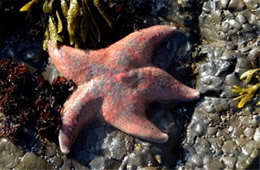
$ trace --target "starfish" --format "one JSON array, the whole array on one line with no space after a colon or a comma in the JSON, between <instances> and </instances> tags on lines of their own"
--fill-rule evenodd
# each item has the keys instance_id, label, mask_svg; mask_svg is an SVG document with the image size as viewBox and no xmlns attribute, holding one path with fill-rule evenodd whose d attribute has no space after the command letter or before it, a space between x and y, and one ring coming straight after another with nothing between
<instances>
[{"instance_id":1,"label":"starfish","mask_svg":"<svg viewBox=\"0 0 260 170\"><path fill-rule=\"evenodd\" d=\"M78 86L77 88L65 103L61 112L62 122L62 127L59 133L59 142L60 150L67 155L82 129L88 127L91 123L100 118L111 125L126 133L145 140L158 143L165 143L168 139L168 135L160 130L151 122L146 118L145 111L146 105L153 101L190 101L198 99L200 95L198 91L183 84L166 72L154 66L151 61L153 51L168 37L174 32L175 28L168 26L159 25L137 31L130 34L121 40L104 49L94 50L85 50L77 49L64 45L60 45L56 50L51 43L48 46L48 52L52 61L60 73L68 79L72 79Z\"/></svg>"}]
</instances>

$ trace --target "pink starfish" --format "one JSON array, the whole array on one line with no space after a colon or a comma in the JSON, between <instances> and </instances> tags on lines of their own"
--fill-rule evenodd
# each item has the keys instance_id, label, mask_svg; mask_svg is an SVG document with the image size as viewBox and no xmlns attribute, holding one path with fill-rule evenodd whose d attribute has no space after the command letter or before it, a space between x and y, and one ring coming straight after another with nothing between
<instances>
[{"instance_id":1,"label":"pink starfish","mask_svg":"<svg viewBox=\"0 0 260 170\"><path fill-rule=\"evenodd\" d=\"M80 132L82 128L87 127L98 118L102 118L106 122L128 134L153 142L162 143L168 141L168 135L162 132L149 121L145 115L145 106L152 101L167 101L171 100L182 101L191 101L199 98L199 92L182 84L166 72L152 65L151 60L152 54L155 48L164 40L173 33L175 29L170 26L155 26L135 32L112 45L104 49L96 50L84 50L76 49L63 45L56 49L49 43L48 50L50 56L57 69L68 79L72 79L78 86L76 90L65 103L62 112L62 128L59 135L59 142L61 151L66 154L69 153L70 149Z\"/></svg>"}]
</instances>

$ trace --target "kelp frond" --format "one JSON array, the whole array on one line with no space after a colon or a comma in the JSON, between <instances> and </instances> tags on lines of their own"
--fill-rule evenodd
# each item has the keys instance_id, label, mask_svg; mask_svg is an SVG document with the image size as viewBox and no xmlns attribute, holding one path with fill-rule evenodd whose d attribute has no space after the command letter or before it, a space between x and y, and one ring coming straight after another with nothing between
<instances>
[{"instance_id":1,"label":"kelp frond","mask_svg":"<svg viewBox=\"0 0 260 170\"><path fill-rule=\"evenodd\" d=\"M42 10L44 14L48 16L47 24L43 44L43 48L46 49L49 41L51 41L56 47L58 41L63 42L63 40L67 38L69 40L69 44L77 48L82 44L80 43L85 43L88 38L96 42L100 42L101 38L101 32L99 27L96 21L96 18L93 13L93 7L96 8L99 13L104 19L108 26L112 29L112 20L109 14L101 2L101 0L32 0L25 5L19 10L22 12L26 11L30 13L30 12L35 5L42 4Z\"/></svg>"},{"instance_id":2,"label":"kelp frond","mask_svg":"<svg viewBox=\"0 0 260 170\"><path fill-rule=\"evenodd\" d=\"M238 108L242 108L246 103L248 101L252 98L253 98L255 94L259 94L260 86L260 68L256 68L256 69L249 70L245 72L240 76L240 80L246 79L245 80L245 84L246 82L247 86L246 88L242 88L236 85L233 86L232 92L239 95L239 96L233 99L234 100L240 100L240 102L238 104ZM258 82L259 83L253 84L249 84L253 78L256 78ZM258 101L256 105L260 105L260 100L259 102Z\"/></svg>"}]
</instances>

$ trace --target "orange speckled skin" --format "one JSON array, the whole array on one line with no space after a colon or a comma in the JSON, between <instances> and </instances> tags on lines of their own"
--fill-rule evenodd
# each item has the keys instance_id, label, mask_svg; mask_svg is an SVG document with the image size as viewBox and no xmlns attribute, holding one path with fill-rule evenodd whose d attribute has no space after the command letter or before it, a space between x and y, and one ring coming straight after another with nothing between
<instances>
[{"instance_id":1,"label":"orange speckled skin","mask_svg":"<svg viewBox=\"0 0 260 170\"><path fill-rule=\"evenodd\" d=\"M53 62L57 69L68 79L72 79L79 86L76 90L65 103L62 112L62 128L59 135L59 142L61 150L65 154L69 153L71 147L75 141L82 128L86 127L98 118L102 118L108 123L126 133L152 142L163 143L168 140L168 135L162 132L149 121L145 115L145 107L152 101L169 101L173 100L180 101L190 101L198 99L200 95L199 92L182 84L166 72L158 68L154 67L151 63L152 54L155 48L164 40L172 34L175 28L160 25L148 28L132 33L123 39L104 49L96 50L84 50L76 49L63 45L56 49L49 43L48 51Z\"/></svg>"}]
</instances>

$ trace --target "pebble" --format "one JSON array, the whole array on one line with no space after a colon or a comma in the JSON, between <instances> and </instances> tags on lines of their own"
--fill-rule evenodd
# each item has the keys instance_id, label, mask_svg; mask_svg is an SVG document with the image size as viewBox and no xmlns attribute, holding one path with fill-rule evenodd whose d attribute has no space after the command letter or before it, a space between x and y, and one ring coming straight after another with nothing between
<instances>
[{"instance_id":1,"label":"pebble","mask_svg":"<svg viewBox=\"0 0 260 170\"><path fill-rule=\"evenodd\" d=\"M232 10L233 9L239 11L243 10L245 6L244 2L240 0L230 0L228 7L228 8Z\"/></svg>"},{"instance_id":2,"label":"pebble","mask_svg":"<svg viewBox=\"0 0 260 170\"><path fill-rule=\"evenodd\" d=\"M193 154L190 161L192 161L190 162L199 167L201 167L203 164L202 159L197 155L195 154Z\"/></svg>"},{"instance_id":3,"label":"pebble","mask_svg":"<svg viewBox=\"0 0 260 170\"><path fill-rule=\"evenodd\" d=\"M59 156L53 156L55 157L51 158L52 166L57 168L54 169L56 169L62 166L63 162L63 159Z\"/></svg>"},{"instance_id":4,"label":"pebble","mask_svg":"<svg viewBox=\"0 0 260 170\"><path fill-rule=\"evenodd\" d=\"M236 140L236 144L240 146L243 146L248 143L248 139L244 138L237 138Z\"/></svg>"},{"instance_id":5,"label":"pebble","mask_svg":"<svg viewBox=\"0 0 260 170\"><path fill-rule=\"evenodd\" d=\"M223 161L224 165L225 165L229 168L234 169L236 161L236 158L234 157L229 157L231 156L227 157L222 157L221 160Z\"/></svg>"},{"instance_id":6,"label":"pebble","mask_svg":"<svg viewBox=\"0 0 260 170\"><path fill-rule=\"evenodd\" d=\"M245 24L247 21L246 17L244 15L240 14L239 13L236 17L236 20L241 24Z\"/></svg>"},{"instance_id":7,"label":"pebble","mask_svg":"<svg viewBox=\"0 0 260 170\"><path fill-rule=\"evenodd\" d=\"M255 132L254 137L253 137L256 142L260 142L260 128L257 128Z\"/></svg>"},{"instance_id":8,"label":"pebble","mask_svg":"<svg viewBox=\"0 0 260 170\"><path fill-rule=\"evenodd\" d=\"M90 169L96 170L105 169L118 169L120 164L119 162L112 159L107 158L102 156L96 156L89 164Z\"/></svg>"},{"instance_id":9,"label":"pebble","mask_svg":"<svg viewBox=\"0 0 260 170\"><path fill-rule=\"evenodd\" d=\"M254 135L255 131L255 130L256 129L252 128L246 127L248 128L245 128L244 132L245 136L249 137Z\"/></svg>"},{"instance_id":10,"label":"pebble","mask_svg":"<svg viewBox=\"0 0 260 170\"><path fill-rule=\"evenodd\" d=\"M11 169L15 168L19 163L24 153L22 149L12 143L6 139L2 138L0 138L0 169L7 169L5 168ZM12 161L7 161L10 160Z\"/></svg>"},{"instance_id":11,"label":"pebble","mask_svg":"<svg viewBox=\"0 0 260 170\"><path fill-rule=\"evenodd\" d=\"M219 161L220 160L215 159L212 159L209 163L203 166L203 168L208 170L215 169L222 169L226 166L222 165L224 164Z\"/></svg>"},{"instance_id":12,"label":"pebble","mask_svg":"<svg viewBox=\"0 0 260 170\"><path fill-rule=\"evenodd\" d=\"M18 169L50 169L50 167L51 167L49 163L48 163L44 160L37 156L32 152L27 152L21 159L20 163L15 167Z\"/></svg>"},{"instance_id":13,"label":"pebble","mask_svg":"<svg viewBox=\"0 0 260 170\"><path fill-rule=\"evenodd\" d=\"M207 135L210 135L211 136L216 134L217 130L217 128L215 127L208 127L207 130Z\"/></svg>"},{"instance_id":14,"label":"pebble","mask_svg":"<svg viewBox=\"0 0 260 170\"><path fill-rule=\"evenodd\" d=\"M246 144L246 145L242 147L242 153L247 156L251 154L254 148L249 144Z\"/></svg>"},{"instance_id":15,"label":"pebble","mask_svg":"<svg viewBox=\"0 0 260 170\"><path fill-rule=\"evenodd\" d=\"M220 3L221 9L226 9L229 2L229 0L220 0Z\"/></svg>"}]
</instances>

